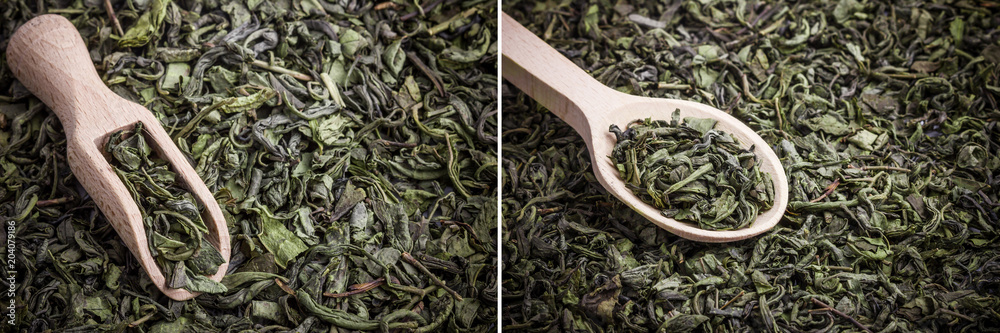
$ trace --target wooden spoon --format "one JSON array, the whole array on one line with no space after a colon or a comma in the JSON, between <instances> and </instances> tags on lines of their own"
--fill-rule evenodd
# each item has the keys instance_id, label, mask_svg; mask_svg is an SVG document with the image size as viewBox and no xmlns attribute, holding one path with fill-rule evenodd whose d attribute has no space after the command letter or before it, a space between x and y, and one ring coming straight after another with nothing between
<instances>
[{"instance_id":1,"label":"wooden spoon","mask_svg":"<svg viewBox=\"0 0 1000 333\"><path fill-rule=\"evenodd\" d=\"M148 141L158 156L169 162L180 177L181 182L204 206L202 216L210 232L207 238L226 261L210 279L220 281L227 271L230 252L230 235L221 209L211 193L152 113L143 107L118 96L107 87L98 75L84 41L75 27L66 19L57 15L41 15L20 26L10 40L7 49L8 66L23 85L57 114L66 133L68 162L72 171L159 289L170 298L181 301L196 297L197 293L166 287L164 275L151 255L140 210L123 183L113 170L103 149L110 133L135 126L140 121L148 131Z\"/></svg>"},{"instance_id":2,"label":"wooden spoon","mask_svg":"<svg viewBox=\"0 0 1000 333\"><path fill-rule=\"evenodd\" d=\"M574 128L586 142L597 179L610 193L657 225L681 237L702 242L728 242L749 238L769 230L779 222L786 208L788 200L787 178L778 158L766 142L751 129L734 117L710 106L690 101L641 97L618 92L601 84L509 16L502 13L502 67L503 77ZM609 129L610 125L615 124L624 129L628 123L638 119L669 119L672 112L679 107L682 117L712 118L718 120L717 129L730 133L743 144L755 146L755 152L761 161L761 170L771 174L774 185L774 203L771 209L762 212L749 227L726 231L712 231L662 216L660 210L642 201L627 188L610 158L616 139Z\"/></svg>"}]
</instances>

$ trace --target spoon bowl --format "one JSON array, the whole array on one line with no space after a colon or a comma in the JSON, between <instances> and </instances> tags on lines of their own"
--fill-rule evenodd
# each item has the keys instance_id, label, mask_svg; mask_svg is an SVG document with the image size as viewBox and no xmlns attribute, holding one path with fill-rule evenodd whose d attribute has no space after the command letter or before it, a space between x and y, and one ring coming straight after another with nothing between
<instances>
[{"instance_id":1,"label":"spoon bowl","mask_svg":"<svg viewBox=\"0 0 1000 333\"><path fill-rule=\"evenodd\" d=\"M503 77L572 126L583 138L587 146L596 178L608 192L661 228L684 238L697 241L718 243L735 241L753 237L773 228L780 221L788 202L788 181L779 159L767 143L751 129L734 117L711 106L689 101L642 97L622 93L601 84L505 13L502 13L502 67ZM716 129L729 133L747 148L754 146L753 151L761 162L761 171L771 174L774 188L774 203L770 209L762 212L750 226L733 230L706 230L694 225L663 216L659 209L644 202L627 188L610 157L617 139L608 129L613 123L623 129L630 123L639 119L669 119L675 109L680 109L681 117L711 118L718 121Z\"/></svg>"}]
</instances>

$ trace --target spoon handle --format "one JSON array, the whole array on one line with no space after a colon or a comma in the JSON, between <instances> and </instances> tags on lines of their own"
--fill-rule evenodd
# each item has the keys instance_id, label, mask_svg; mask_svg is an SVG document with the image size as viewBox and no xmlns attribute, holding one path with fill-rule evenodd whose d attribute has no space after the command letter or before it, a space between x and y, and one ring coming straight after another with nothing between
<instances>
[{"instance_id":1,"label":"spoon handle","mask_svg":"<svg viewBox=\"0 0 1000 333\"><path fill-rule=\"evenodd\" d=\"M107 94L113 94L101 80L93 64L87 48L77 30L67 19L55 14L49 14L34 18L18 28L8 44L7 55L8 67L23 85L58 115L68 136L73 136L84 119L79 119L81 115L76 110L92 105L106 105Z\"/></svg>"},{"instance_id":2,"label":"spoon handle","mask_svg":"<svg viewBox=\"0 0 1000 333\"><path fill-rule=\"evenodd\" d=\"M594 79L576 65L505 13L502 13L502 74L504 78L569 124L586 139L591 137L591 121L598 120L593 123L598 130L609 122L602 122L596 118L613 109L622 102L621 94L605 86Z\"/></svg>"}]
</instances>

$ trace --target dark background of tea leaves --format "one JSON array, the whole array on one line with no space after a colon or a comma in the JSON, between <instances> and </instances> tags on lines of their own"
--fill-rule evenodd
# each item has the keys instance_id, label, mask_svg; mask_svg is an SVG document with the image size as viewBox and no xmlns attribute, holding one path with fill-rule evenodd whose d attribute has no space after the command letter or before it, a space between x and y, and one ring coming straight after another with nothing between
<instances>
[{"instance_id":1,"label":"dark background of tea leaves","mask_svg":"<svg viewBox=\"0 0 1000 333\"><path fill-rule=\"evenodd\" d=\"M159 293L75 179L66 165L65 139L58 119L15 81L5 63L0 62L0 214L17 222L17 327L22 331L156 331L189 332L261 330L336 331L332 326L371 330L381 327L407 327L422 330L496 331L496 198L497 58L495 1L430 1L424 15L413 2L374 3L363 1L111 1L127 37L120 41L101 1L10 1L0 4L0 52L17 26L39 13L59 13L70 19L82 33L100 74L116 93L150 108L185 151L226 212L233 248L227 294L205 295L187 302L173 302ZM407 251L463 298L458 300L401 257ZM348 297L326 297L322 293L346 293L353 284L377 282L380 277L391 283ZM332 94L321 74L328 75L341 94ZM296 292L313 300L307 308Z\"/></svg>"},{"instance_id":2,"label":"dark background of tea leaves","mask_svg":"<svg viewBox=\"0 0 1000 333\"><path fill-rule=\"evenodd\" d=\"M502 9L604 84L635 95L688 99L712 105L741 119L773 145L790 177L791 205L776 229L750 240L718 245L689 242L656 227L607 194L594 179L584 142L572 129L508 84L503 84L502 175L503 329L514 331L755 331L860 331L848 318L879 332L1000 330L1000 247L998 236L1000 145L998 101L1000 97L1000 4L992 1L842 1L813 1L506 1ZM842 316L826 310L812 300L834 307Z\"/></svg>"}]
</instances>

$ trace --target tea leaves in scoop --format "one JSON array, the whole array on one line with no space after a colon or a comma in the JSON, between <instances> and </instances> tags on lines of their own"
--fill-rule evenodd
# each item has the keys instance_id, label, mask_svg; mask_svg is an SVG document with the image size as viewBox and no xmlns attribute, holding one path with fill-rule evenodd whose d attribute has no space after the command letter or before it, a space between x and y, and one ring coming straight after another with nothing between
<instances>
[{"instance_id":1,"label":"tea leaves in scoop","mask_svg":"<svg viewBox=\"0 0 1000 333\"><path fill-rule=\"evenodd\" d=\"M141 211L150 251L166 278L168 287L185 289L194 292L218 293L228 291L224 285L207 277L216 273L220 265L225 262L220 253L204 237L210 232L201 217L201 206L192 194L179 185L176 172L171 171L169 162L155 156L153 150L145 140L143 124L138 122L133 129L114 132L104 147L110 155L112 168L122 181Z\"/></svg>"},{"instance_id":2,"label":"tea leaves in scoop","mask_svg":"<svg viewBox=\"0 0 1000 333\"><path fill-rule=\"evenodd\" d=\"M611 125L610 131L615 134L617 141L611 156L622 178L633 193L645 202L661 210L662 215L680 221L694 223L705 230L727 230L743 228L750 225L761 211L765 211L772 206L774 197L773 185L770 175L760 171L760 163L752 150L743 148L738 140L728 133L714 129L717 120L686 117L680 122L680 110L676 109L671 121L646 119L631 122L624 132L615 125Z\"/></svg>"}]
</instances>

